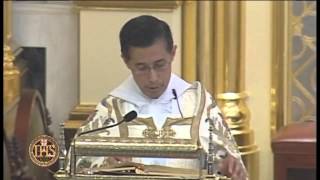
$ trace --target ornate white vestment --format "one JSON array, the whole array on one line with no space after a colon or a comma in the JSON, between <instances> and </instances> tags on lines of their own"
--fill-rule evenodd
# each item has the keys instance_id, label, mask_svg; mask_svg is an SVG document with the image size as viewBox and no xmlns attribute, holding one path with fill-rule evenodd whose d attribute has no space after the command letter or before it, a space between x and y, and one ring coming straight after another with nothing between
<instances>
[{"instance_id":1,"label":"ornate white vestment","mask_svg":"<svg viewBox=\"0 0 320 180\"><path fill-rule=\"evenodd\" d=\"M110 129L94 132L96 136L117 137L134 137L169 138L186 139L197 138L198 142L206 152L208 152L209 128L209 122L205 121L210 118L215 126L213 140L216 144L215 148L220 148L222 152L227 152L242 161L236 144L232 136L214 99L199 82L195 82L191 85L174 74L171 74L171 78L167 88L163 94L157 99L150 99L143 94L135 82L132 76L129 76L120 86L115 89L97 105L95 113L91 115L83 126L79 129L78 133L96 129L106 125L120 121L126 113L134 110L138 113L138 117L134 120L128 123L123 123ZM193 160L182 159L146 158L133 158L133 161L148 164L153 164L164 165L173 167L198 168L199 165ZM100 166L104 161L104 157L88 159L86 161L93 161L89 163L91 167L96 166ZM173 94L172 89L176 90L181 112L179 112L178 103ZM70 163L67 158L67 164ZM77 164L81 163L80 159ZM68 171L68 164L66 168Z\"/></svg>"}]
</instances>

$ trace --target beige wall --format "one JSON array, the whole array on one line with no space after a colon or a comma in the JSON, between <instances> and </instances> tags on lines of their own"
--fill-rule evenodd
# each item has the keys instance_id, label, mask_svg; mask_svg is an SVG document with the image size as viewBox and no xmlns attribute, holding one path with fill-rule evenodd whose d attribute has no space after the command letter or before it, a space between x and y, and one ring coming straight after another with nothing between
<instances>
[{"instance_id":1,"label":"beige wall","mask_svg":"<svg viewBox=\"0 0 320 180\"><path fill-rule=\"evenodd\" d=\"M111 90L121 83L130 73L125 66L120 56L119 31L126 21L136 16L144 14L153 15L167 22L171 26L174 40L178 47L176 57L173 66L173 71L179 75L181 74L180 70L181 62L181 46L180 48L181 40L181 7L171 10L149 10L125 9L106 9L102 10L92 9L81 9L80 12L80 104L95 104L108 94Z\"/></svg>"},{"instance_id":2,"label":"beige wall","mask_svg":"<svg viewBox=\"0 0 320 180\"><path fill-rule=\"evenodd\" d=\"M246 1L246 22L245 27L246 31L245 36L245 42L246 46L245 51L246 70L245 77L246 87L249 97L247 101L247 105L251 114L251 127L254 131L256 142L260 150L259 155L259 180L269 180L273 179L273 157L271 149L270 132L271 111L270 98L271 74L270 75L271 55L271 29L272 25L271 20L271 2L267 1Z\"/></svg>"},{"instance_id":3,"label":"beige wall","mask_svg":"<svg viewBox=\"0 0 320 180\"><path fill-rule=\"evenodd\" d=\"M78 85L79 80L78 75L78 65L79 53L77 47L79 43L78 38L78 15L71 3L63 2L23 1L13 1L13 7L12 28L13 38L18 45L22 47L41 47L45 48L46 58L45 76L46 80L45 88L46 98L46 105L49 111L51 117L52 123L50 127L53 131L55 137L58 137L59 133L59 124L68 118L70 111L79 103L78 94L79 90ZM31 61L34 59L27 59Z\"/></svg>"}]
</instances>

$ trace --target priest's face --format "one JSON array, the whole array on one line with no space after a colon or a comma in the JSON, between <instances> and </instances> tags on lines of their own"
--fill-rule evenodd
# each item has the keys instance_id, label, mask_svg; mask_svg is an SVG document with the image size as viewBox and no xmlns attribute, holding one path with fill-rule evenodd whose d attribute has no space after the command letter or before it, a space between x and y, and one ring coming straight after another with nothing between
<instances>
[{"instance_id":1,"label":"priest's face","mask_svg":"<svg viewBox=\"0 0 320 180\"><path fill-rule=\"evenodd\" d=\"M171 64L175 56L176 46L174 46L170 52L167 50L165 41L162 39L157 39L151 46L145 47L129 47L129 55L128 59L124 57L124 60L127 66L131 71L134 79L140 89L144 94L150 98L154 99L158 98L163 94L167 87L170 80L171 74Z\"/></svg>"}]
</instances>

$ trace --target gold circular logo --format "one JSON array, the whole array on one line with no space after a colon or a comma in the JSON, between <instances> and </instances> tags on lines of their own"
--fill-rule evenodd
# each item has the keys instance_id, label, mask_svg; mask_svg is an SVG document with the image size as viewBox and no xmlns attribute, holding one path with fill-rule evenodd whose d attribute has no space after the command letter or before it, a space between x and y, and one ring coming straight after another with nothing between
<instances>
[{"instance_id":1,"label":"gold circular logo","mask_svg":"<svg viewBox=\"0 0 320 180\"><path fill-rule=\"evenodd\" d=\"M52 137L45 135L40 135L33 140L29 146L29 155L33 163L34 163L39 166L43 167L47 167L51 165L56 162L59 156L59 147L55 139Z\"/></svg>"}]
</instances>

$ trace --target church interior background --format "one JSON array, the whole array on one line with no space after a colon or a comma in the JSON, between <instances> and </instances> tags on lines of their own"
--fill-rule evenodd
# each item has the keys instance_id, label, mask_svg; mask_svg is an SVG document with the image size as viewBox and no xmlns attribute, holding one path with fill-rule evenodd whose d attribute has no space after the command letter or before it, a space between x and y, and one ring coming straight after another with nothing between
<instances>
[{"instance_id":1,"label":"church interior background","mask_svg":"<svg viewBox=\"0 0 320 180\"><path fill-rule=\"evenodd\" d=\"M197 80L203 82L205 86L216 98L219 106L229 121L229 125L238 145L251 179L256 180L285 179L315 179L315 155L316 89L316 1L140 1L93 1L4 1L4 57L3 61L4 73L4 129L8 138L17 141L18 150L10 149L5 140L4 169L7 175L4 179L10 179L10 174L19 170L19 166L13 167L9 166L9 162L25 162L37 176L43 172L32 165L27 155L27 149L30 142L35 136L45 133L59 139L60 127L63 122L66 139L72 138L72 134L94 109L99 100L118 84L126 78L129 73L121 59L117 33L124 22L134 16L145 14L154 15L166 21L172 29L174 40L178 47L176 58L173 64L173 72L191 82ZM282 141L281 131L295 124L302 125L292 131L298 146L301 139L306 139L314 145L303 153L297 152L296 156L305 156L305 161L298 160L297 166L287 166L294 163L287 159L290 148L281 145ZM306 136L305 131L312 132L312 137Z\"/></svg>"}]
</instances>

